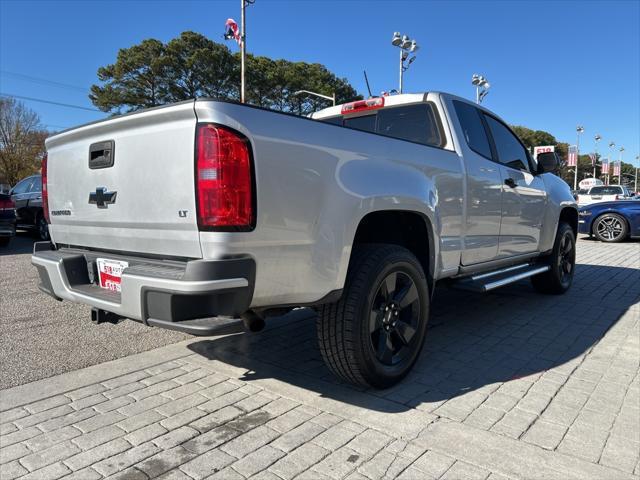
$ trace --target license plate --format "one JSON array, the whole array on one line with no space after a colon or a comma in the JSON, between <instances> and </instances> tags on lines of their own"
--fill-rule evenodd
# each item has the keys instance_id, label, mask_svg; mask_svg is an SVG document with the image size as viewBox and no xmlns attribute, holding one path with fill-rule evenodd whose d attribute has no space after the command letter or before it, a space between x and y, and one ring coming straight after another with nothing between
<instances>
[{"instance_id":1,"label":"license plate","mask_svg":"<svg viewBox=\"0 0 640 480\"><path fill-rule=\"evenodd\" d=\"M121 278L123 270L128 266L128 262L98 258L97 263L100 287L117 292L121 292Z\"/></svg>"}]
</instances>

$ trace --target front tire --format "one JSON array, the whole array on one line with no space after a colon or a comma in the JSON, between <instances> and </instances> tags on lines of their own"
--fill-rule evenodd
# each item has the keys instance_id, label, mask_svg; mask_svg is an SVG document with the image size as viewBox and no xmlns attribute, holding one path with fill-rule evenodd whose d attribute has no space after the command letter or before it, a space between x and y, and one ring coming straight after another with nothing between
<instances>
[{"instance_id":1,"label":"front tire","mask_svg":"<svg viewBox=\"0 0 640 480\"><path fill-rule=\"evenodd\" d=\"M559 224L552 253L542 260L540 264L548 264L551 268L546 272L542 273L532 277L531 281L535 290L541 293L552 294L563 294L569 289L572 283L575 269L576 241L574 232L570 225L564 222Z\"/></svg>"},{"instance_id":2,"label":"front tire","mask_svg":"<svg viewBox=\"0 0 640 480\"><path fill-rule=\"evenodd\" d=\"M331 371L345 381L364 387L387 388L395 384L405 377L415 362L423 346L429 312L429 294L427 281L423 269L416 257L408 250L400 246L381 244L366 244L358 247L353 255L342 296L338 302L320 306L318 310L317 331L320 350L325 362Z\"/></svg>"},{"instance_id":3,"label":"front tire","mask_svg":"<svg viewBox=\"0 0 640 480\"><path fill-rule=\"evenodd\" d=\"M613 213L606 213L597 218L593 223L592 231L598 240L609 243L614 243L622 241L628 235L628 230L626 220L620 215Z\"/></svg>"}]
</instances>

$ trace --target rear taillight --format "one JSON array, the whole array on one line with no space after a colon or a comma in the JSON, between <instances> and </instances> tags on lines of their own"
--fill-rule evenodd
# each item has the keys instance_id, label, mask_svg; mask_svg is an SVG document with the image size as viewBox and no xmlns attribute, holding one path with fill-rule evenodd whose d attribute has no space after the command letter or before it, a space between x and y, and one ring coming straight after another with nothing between
<instances>
[{"instance_id":1,"label":"rear taillight","mask_svg":"<svg viewBox=\"0 0 640 480\"><path fill-rule=\"evenodd\" d=\"M353 102L344 104L341 109L341 115L376 109L384 107L385 102L384 97L377 97Z\"/></svg>"},{"instance_id":2,"label":"rear taillight","mask_svg":"<svg viewBox=\"0 0 640 480\"><path fill-rule=\"evenodd\" d=\"M210 124L200 124L197 131L196 164L196 188L198 223L201 229L217 228L246 230L252 228L255 218L253 199L252 167L248 140L242 135L223 127Z\"/></svg>"},{"instance_id":3,"label":"rear taillight","mask_svg":"<svg viewBox=\"0 0 640 480\"><path fill-rule=\"evenodd\" d=\"M48 198L47 177L47 161L48 157L46 152L42 159L41 173L42 185L42 206L44 217L47 223L50 223L49 210Z\"/></svg>"},{"instance_id":4,"label":"rear taillight","mask_svg":"<svg viewBox=\"0 0 640 480\"><path fill-rule=\"evenodd\" d=\"M15 209L15 203L9 198L5 198L7 199L0 199L0 211L11 210Z\"/></svg>"}]
</instances>

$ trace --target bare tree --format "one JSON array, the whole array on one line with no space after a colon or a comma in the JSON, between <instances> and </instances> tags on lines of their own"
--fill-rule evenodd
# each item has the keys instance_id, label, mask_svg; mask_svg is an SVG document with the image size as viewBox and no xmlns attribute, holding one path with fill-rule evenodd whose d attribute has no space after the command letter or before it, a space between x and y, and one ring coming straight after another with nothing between
<instances>
[{"instance_id":1,"label":"bare tree","mask_svg":"<svg viewBox=\"0 0 640 480\"><path fill-rule=\"evenodd\" d=\"M40 167L40 162L45 151L44 141L48 134L41 128L39 116L23 104L12 98L0 98L0 176L7 182L13 185L22 178L38 171Z\"/></svg>"}]
</instances>

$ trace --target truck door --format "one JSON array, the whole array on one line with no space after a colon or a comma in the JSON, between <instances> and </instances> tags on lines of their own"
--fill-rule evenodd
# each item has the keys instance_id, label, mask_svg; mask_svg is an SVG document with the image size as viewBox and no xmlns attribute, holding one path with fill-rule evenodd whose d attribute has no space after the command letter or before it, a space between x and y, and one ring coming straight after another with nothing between
<instances>
[{"instance_id":1,"label":"truck door","mask_svg":"<svg viewBox=\"0 0 640 480\"><path fill-rule=\"evenodd\" d=\"M18 225L29 224L29 216L28 207L30 192L35 177L29 177L17 183L11 191L11 198L15 204L16 212L16 221Z\"/></svg>"},{"instance_id":2,"label":"truck door","mask_svg":"<svg viewBox=\"0 0 640 480\"><path fill-rule=\"evenodd\" d=\"M547 200L547 196L543 180L532 173L533 166L524 147L520 141L505 124L490 115L484 114L485 119L494 144L500 165L501 173L503 179L502 190L502 216L498 257L505 257L534 252L538 250L543 217Z\"/></svg>"},{"instance_id":3,"label":"truck door","mask_svg":"<svg viewBox=\"0 0 640 480\"><path fill-rule=\"evenodd\" d=\"M464 238L464 246L461 256L461 264L466 265L492 260L498 255L498 250L502 209L502 181L500 169L500 165L493 160L489 139L479 110L471 104L455 100L453 102L458 121L458 125L463 138L461 145L466 171L467 186L466 190L466 220Z\"/></svg>"}]
</instances>

